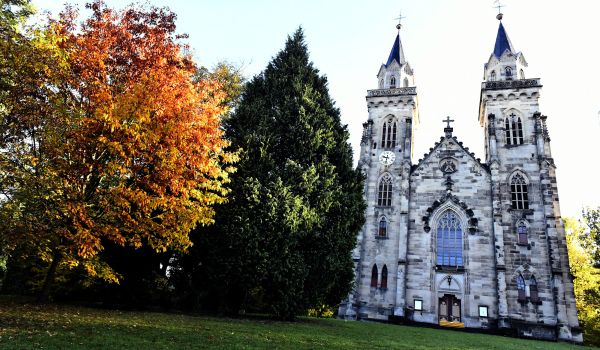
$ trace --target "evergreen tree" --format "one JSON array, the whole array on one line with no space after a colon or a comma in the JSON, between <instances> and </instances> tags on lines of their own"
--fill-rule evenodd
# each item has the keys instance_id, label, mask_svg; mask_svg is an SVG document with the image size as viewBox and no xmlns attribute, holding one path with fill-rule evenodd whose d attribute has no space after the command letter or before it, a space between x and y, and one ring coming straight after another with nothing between
<instances>
[{"instance_id":1,"label":"evergreen tree","mask_svg":"<svg viewBox=\"0 0 600 350\"><path fill-rule=\"evenodd\" d=\"M280 318L291 319L309 309L338 304L350 291L353 272L351 253L356 241L356 235L364 220L365 205L362 198L363 176L352 166L352 154L346 127L340 123L340 113L328 94L327 81L310 62L302 30L298 29L264 71L247 83L237 110L225 123L226 135L235 149L239 149L241 157L231 183L232 192L228 203L218 208L215 226L199 232L191 255L183 258L196 293L207 291L215 297L208 303L234 313L245 309L266 311Z\"/></svg>"}]
</instances>

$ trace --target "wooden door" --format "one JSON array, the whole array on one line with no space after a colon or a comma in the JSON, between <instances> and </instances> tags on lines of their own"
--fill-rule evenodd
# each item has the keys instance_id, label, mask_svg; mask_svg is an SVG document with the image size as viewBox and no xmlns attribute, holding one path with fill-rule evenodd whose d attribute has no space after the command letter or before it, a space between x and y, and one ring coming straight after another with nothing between
<instances>
[{"instance_id":1,"label":"wooden door","mask_svg":"<svg viewBox=\"0 0 600 350\"><path fill-rule=\"evenodd\" d=\"M441 298L439 300L439 321L457 322L461 322L461 301L453 295L446 294Z\"/></svg>"}]
</instances>

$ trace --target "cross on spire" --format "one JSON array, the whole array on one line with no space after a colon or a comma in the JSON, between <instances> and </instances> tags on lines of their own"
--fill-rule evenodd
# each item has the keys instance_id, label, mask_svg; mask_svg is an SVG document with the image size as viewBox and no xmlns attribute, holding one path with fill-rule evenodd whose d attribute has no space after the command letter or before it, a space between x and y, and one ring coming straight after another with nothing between
<instances>
[{"instance_id":1,"label":"cross on spire","mask_svg":"<svg viewBox=\"0 0 600 350\"><path fill-rule=\"evenodd\" d=\"M498 20L502 20L503 15L501 11L501 8L506 6L500 3L500 0L496 0L493 2L497 5L492 7L494 7L498 9L498 13L496 17Z\"/></svg>"},{"instance_id":2,"label":"cross on spire","mask_svg":"<svg viewBox=\"0 0 600 350\"><path fill-rule=\"evenodd\" d=\"M397 29L400 30L402 25L401 24L401 20L407 17L403 16L402 15L402 14L400 10L399 16L396 18L393 19L398 20L398 24L396 26Z\"/></svg>"}]
</instances>

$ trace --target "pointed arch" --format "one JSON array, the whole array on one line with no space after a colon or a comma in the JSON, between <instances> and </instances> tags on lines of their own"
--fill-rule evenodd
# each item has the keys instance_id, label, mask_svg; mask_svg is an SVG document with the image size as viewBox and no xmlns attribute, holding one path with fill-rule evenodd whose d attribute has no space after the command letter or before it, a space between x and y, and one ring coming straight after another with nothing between
<instances>
[{"instance_id":1,"label":"pointed arch","mask_svg":"<svg viewBox=\"0 0 600 350\"><path fill-rule=\"evenodd\" d=\"M381 281L380 288L383 289L387 289L388 271L387 266L384 264L381 275Z\"/></svg>"},{"instance_id":2,"label":"pointed arch","mask_svg":"<svg viewBox=\"0 0 600 350\"><path fill-rule=\"evenodd\" d=\"M523 144L524 140L523 135L523 125L522 120L520 116L514 113L514 111L505 118L505 135L506 141L505 139L507 145L519 145Z\"/></svg>"},{"instance_id":3,"label":"pointed arch","mask_svg":"<svg viewBox=\"0 0 600 350\"><path fill-rule=\"evenodd\" d=\"M385 216L382 216L379 221L378 232L378 236L381 237L387 237L388 235L388 222Z\"/></svg>"},{"instance_id":4,"label":"pointed arch","mask_svg":"<svg viewBox=\"0 0 600 350\"><path fill-rule=\"evenodd\" d=\"M374 264L372 268L371 275L371 280L370 284L371 288L377 288L378 280L378 269L376 264Z\"/></svg>"},{"instance_id":5,"label":"pointed arch","mask_svg":"<svg viewBox=\"0 0 600 350\"><path fill-rule=\"evenodd\" d=\"M526 300L525 285L525 281L521 273L519 273L516 278L516 282L517 286L518 296L517 300L520 302L524 302Z\"/></svg>"},{"instance_id":6,"label":"pointed arch","mask_svg":"<svg viewBox=\"0 0 600 350\"><path fill-rule=\"evenodd\" d=\"M506 66L505 69L505 76L506 80L512 80L512 68L508 66Z\"/></svg>"},{"instance_id":7,"label":"pointed arch","mask_svg":"<svg viewBox=\"0 0 600 350\"><path fill-rule=\"evenodd\" d=\"M408 78L405 77L403 83L403 87L408 87L409 83Z\"/></svg>"},{"instance_id":8,"label":"pointed arch","mask_svg":"<svg viewBox=\"0 0 600 350\"><path fill-rule=\"evenodd\" d=\"M395 88L396 84L396 79L393 75L390 79L390 88Z\"/></svg>"},{"instance_id":9,"label":"pointed arch","mask_svg":"<svg viewBox=\"0 0 600 350\"><path fill-rule=\"evenodd\" d=\"M398 129L397 122L393 115L389 115L383 122L382 131L381 147L385 149L390 149L396 147L397 135L397 131Z\"/></svg>"},{"instance_id":10,"label":"pointed arch","mask_svg":"<svg viewBox=\"0 0 600 350\"><path fill-rule=\"evenodd\" d=\"M436 228L436 265L442 266L461 267L463 266L463 227L459 216L453 209L447 209L438 217Z\"/></svg>"},{"instance_id":11,"label":"pointed arch","mask_svg":"<svg viewBox=\"0 0 600 350\"><path fill-rule=\"evenodd\" d=\"M520 171L516 171L511 175L509 179L511 200L511 208L517 210L524 210L529 209L528 180L527 176Z\"/></svg>"},{"instance_id":12,"label":"pointed arch","mask_svg":"<svg viewBox=\"0 0 600 350\"><path fill-rule=\"evenodd\" d=\"M385 173L379 180L378 189L378 195L377 206L384 206L388 207L391 206L392 200L392 177L389 173Z\"/></svg>"},{"instance_id":13,"label":"pointed arch","mask_svg":"<svg viewBox=\"0 0 600 350\"><path fill-rule=\"evenodd\" d=\"M525 79L525 74L523 69L521 68L519 71L519 78L521 79Z\"/></svg>"},{"instance_id":14,"label":"pointed arch","mask_svg":"<svg viewBox=\"0 0 600 350\"><path fill-rule=\"evenodd\" d=\"M518 244L523 245L527 245L528 243L528 223L524 220L520 220L516 223L517 233L517 240Z\"/></svg>"},{"instance_id":15,"label":"pointed arch","mask_svg":"<svg viewBox=\"0 0 600 350\"><path fill-rule=\"evenodd\" d=\"M530 301L533 303L538 303L539 301L538 286L537 281L534 275L531 275L529 282Z\"/></svg>"},{"instance_id":16,"label":"pointed arch","mask_svg":"<svg viewBox=\"0 0 600 350\"><path fill-rule=\"evenodd\" d=\"M492 81L496 81L496 72L493 70L490 74L489 80Z\"/></svg>"}]
</instances>

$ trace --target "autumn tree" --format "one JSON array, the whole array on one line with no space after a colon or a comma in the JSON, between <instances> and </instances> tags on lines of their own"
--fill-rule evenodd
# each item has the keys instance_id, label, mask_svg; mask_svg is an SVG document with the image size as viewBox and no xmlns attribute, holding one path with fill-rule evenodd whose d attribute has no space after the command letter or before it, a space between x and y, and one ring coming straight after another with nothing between
<instances>
[{"instance_id":1,"label":"autumn tree","mask_svg":"<svg viewBox=\"0 0 600 350\"><path fill-rule=\"evenodd\" d=\"M580 324L583 330L585 344L600 346L600 269L597 263L597 256L600 246L597 242L598 232L598 221L593 219L600 217L600 209L584 209L581 221L570 218L565 219L565 226L567 233L567 243L571 272L574 277L574 287Z\"/></svg>"},{"instance_id":2,"label":"autumn tree","mask_svg":"<svg viewBox=\"0 0 600 350\"><path fill-rule=\"evenodd\" d=\"M356 241L356 235L364 220L363 212L365 208L362 197L363 177L353 166L347 130L340 120L340 113L329 96L326 80L310 62L302 30L300 28L287 42L284 49L276 55L263 72L253 78L246 86L235 112L225 123L226 134L234 149L242 149L237 171L232 177L231 201L218 207L215 226L197 231L195 246L180 271L189 278L187 282L194 292L187 296L205 298L205 304L220 306L221 310L236 313L242 310L266 311L280 318L290 319L310 308L335 305L348 294L353 276L353 264L351 253Z\"/></svg>"},{"instance_id":3,"label":"autumn tree","mask_svg":"<svg viewBox=\"0 0 600 350\"><path fill-rule=\"evenodd\" d=\"M220 118L228 106L223 102L227 97L219 82L212 79L193 79L199 72L175 31L175 14L163 8L131 6L121 11L110 9L100 0L87 5L93 14L79 26L76 12L70 7L31 39L32 55L18 55L11 68L19 72L19 80L3 88L1 104L6 107L0 122L0 167L4 200L0 209L1 228L10 242L29 244L49 264L42 293L46 296L56 270L61 266L82 268L90 275L118 283L119 277L98 255L107 242L137 248L146 246L160 253L168 249L183 251L190 247L189 231L198 225L213 224L214 205L223 202L227 193L226 185L234 156L223 149L228 145L223 139Z\"/></svg>"}]
</instances>

